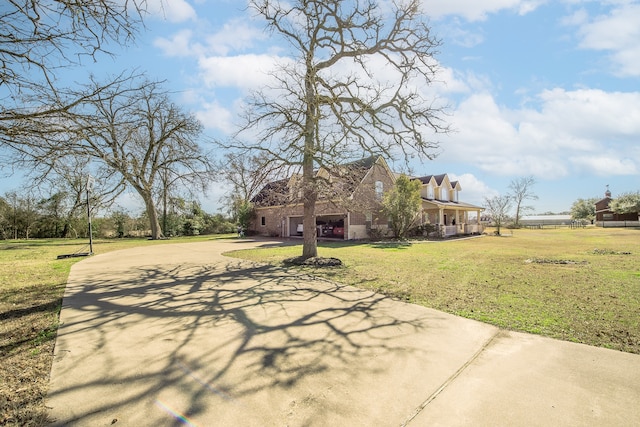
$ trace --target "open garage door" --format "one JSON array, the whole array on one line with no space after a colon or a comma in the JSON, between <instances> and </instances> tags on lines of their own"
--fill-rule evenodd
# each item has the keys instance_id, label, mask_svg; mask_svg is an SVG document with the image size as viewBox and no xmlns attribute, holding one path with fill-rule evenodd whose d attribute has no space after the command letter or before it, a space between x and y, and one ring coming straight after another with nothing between
<instances>
[{"instance_id":1,"label":"open garage door","mask_svg":"<svg viewBox=\"0 0 640 427\"><path fill-rule=\"evenodd\" d=\"M316 218L317 236L320 238L329 238L344 239L345 233L345 224L346 216L343 214L335 214L333 215L318 215ZM289 217L288 223L289 227L289 237L301 237L303 234L303 216L297 216L295 217Z\"/></svg>"},{"instance_id":2,"label":"open garage door","mask_svg":"<svg viewBox=\"0 0 640 427\"><path fill-rule=\"evenodd\" d=\"M303 234L303 229L302 225L303 221L303 217L301 216L298 216L294 217L289 217L288 224L289 236L292 237L301 237Z\"/></svg>"},{"instance_id":3,"label":"open garage door","mask_svg":"<svg viewBox=\"0 0 640 427\"><path fill-rule=\"evenodd\" d=\"M343 214L337 214L335 215L321 215L317 216L316 221L318 228L318 237L333 238L340 239L344 239L345 233L345 224L346 216Z\"/></svg>"}]
</instances>

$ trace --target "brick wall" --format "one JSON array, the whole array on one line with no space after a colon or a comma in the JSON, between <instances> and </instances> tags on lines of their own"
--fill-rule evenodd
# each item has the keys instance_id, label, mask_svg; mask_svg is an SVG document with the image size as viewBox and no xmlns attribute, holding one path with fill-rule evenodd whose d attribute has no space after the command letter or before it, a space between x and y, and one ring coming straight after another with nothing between
<instances>
[{"instance_id":1,"label":"brick wall","mask_svg":"<svg viewBox=\"0 0 640 427\"><path fill-rule=\"evenodd\" d=\"M382 182L382 192L389 191L393 185L393 179L385 166L376 163L369 171L354 193L353 197L337 202L321 201L316 204L316 216L327 215L345 215L349 212L350 224L345 224L346 229L352 225L359 231L356 238L363 238L367 237L363 230L379 226L387 227L388 219L381 212L382 197L376 190L376 182ZM303 216L303 204L295 204L297 205L257 208L256 215L250 227L250 231L256 234L266 236L283 236L295 221L288 221L292 217Z\"/></svg>"}]
</instances>

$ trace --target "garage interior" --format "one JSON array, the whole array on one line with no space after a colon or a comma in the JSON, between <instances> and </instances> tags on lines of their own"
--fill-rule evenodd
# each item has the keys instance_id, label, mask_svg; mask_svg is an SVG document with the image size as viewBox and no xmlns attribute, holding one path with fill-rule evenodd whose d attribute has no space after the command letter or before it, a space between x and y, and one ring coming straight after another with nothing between
<instances>
[{"instance_id":1,"label":"garage interior","mask_svg":"<svg viewBox=\"0 0 640 427\"><path fill-rule=\"evenodd\" d=\"M316 218L317 238L338 239L344 239L345 233L345 222L346 216L343 214L336 214L332 215L318 215ZM303 229L302 225L303 221L303 216L289 217L289 233L290 237L301 237L303 234Z\"/></svg>"}]
</instances>

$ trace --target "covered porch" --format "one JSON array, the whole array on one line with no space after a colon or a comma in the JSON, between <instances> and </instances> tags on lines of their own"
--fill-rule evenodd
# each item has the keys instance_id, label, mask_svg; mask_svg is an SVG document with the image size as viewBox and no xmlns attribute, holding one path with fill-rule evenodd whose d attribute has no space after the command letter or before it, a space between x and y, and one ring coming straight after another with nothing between
<instances>
[{"instance_id":1,"label":"covered porch","mask_svg":"<svg viewBox=\"0 0 640 427\"><path fill-rule=\"evenodd\" d=\"M484 208L466 203L423 199L422 202L422 224L431 224L435 226L437 235L441 237L449 237L459 235L463 235L482 234L484 227L479 220L482 212Z\"/></svg>"}]
</instances>

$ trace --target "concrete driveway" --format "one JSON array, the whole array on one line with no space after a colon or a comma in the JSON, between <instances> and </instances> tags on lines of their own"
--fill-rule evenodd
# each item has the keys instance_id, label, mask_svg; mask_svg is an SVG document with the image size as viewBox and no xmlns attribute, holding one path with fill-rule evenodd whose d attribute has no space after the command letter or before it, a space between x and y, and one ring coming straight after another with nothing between
<instances>
[{"instance_id":1,"label":"concrete driveway","mask_svg":"<svg viewBox=\"0 0 640 427\"><path fill-rule=\"evenodd\" d=\"M75 426L458 426L640 425L640 356L507 331L357 289L263 265L258 265L221 256L227 250L279 244L267 241L233 240L143 247L94 256L73 266L65 293L47 403L56 425Z\"/></svg>"}]
</instances>

